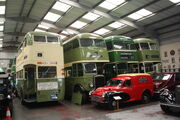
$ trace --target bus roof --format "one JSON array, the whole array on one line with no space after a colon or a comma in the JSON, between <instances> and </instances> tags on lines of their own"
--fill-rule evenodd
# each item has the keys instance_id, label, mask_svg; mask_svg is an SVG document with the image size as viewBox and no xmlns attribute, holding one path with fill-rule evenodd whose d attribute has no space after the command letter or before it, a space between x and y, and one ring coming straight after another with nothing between
<instances>
[{"instance_id":1,"label":"bus roof","mask_svg":"<svg viewBox=\"0 0 180 120\"><path fill-rule=\"evenodd\" d=\"M104 38L99 35L92 33L80 33L75 36L69 39L62 44L64 44L69 42L75 39L82 38L91 38L98 39L102 39Z\"/></svg>"},{"instance_id":2,"label":"bus roof","mask_svg":"<svg viewBox=\"0 0 180 120\"><path fill-rule=\"evenodd\" d=\"M110 37L106 37L105 40L106 42L110 41L114 41L119 40L117 41L122 41L130 43L134 43L133 39L129 37L125 36L108 36Z\"/></svg>"},{"instance_id":3,"label":"bus roof","mask_svg":"<svg viewBox=\"0 0 180 120\"><path fill-rule=\"evenodd\" d=\"M156 43L155 40L154 40L147 38L137 38L139 39L134 39L134 42L137 43L149 43L147 42L152 43Z\"/></svg>"},{"instance_id":4,"label":"bus roof","mask_svg":"<svg viewBox=\"0 0 180 120\"><path fill-rule=\"evenodd\" d=\"M150 74L146 73L131 73L127 74L121 74L117 76L133 76L146 75L150 76Z\"/></svg>"},{"instance_id":5,"label":"bus roof","mask_svg":"<svg viewBox=\"0 0 180 120\"><path fill-rule=\"evenodd\" d=\"M61 37L57 34L56 34L45 32L40 32L30 31L32 32L28 32L27 34L36 35L41 35L39 36L43 35L46 36L44 35L49 36L54 36Z\"/></svg>"}]
</instances>

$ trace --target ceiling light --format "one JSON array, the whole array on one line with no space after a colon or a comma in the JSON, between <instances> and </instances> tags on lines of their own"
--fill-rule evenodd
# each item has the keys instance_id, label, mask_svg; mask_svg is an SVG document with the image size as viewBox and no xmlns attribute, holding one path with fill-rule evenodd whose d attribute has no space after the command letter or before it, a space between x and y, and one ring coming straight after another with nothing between
<instances>
[{"instance_id":1,"label":"ceiling light","mask_svg":"<svg viewBox=\"0 0 180 120\"><path fill-rule=\"evenodd\" d=\"M0 44L0 48L2 48L2 44Z\"/></svg>"},{"instance_id":2,"label":"ceiling light","mask_svg":"<svg viewBox=\"0 0 180 120\"><path fill-rule=\"evenodd\" d=\"M78 21L74 22L72 25L71 23L71 27L73 27L79 29L85 26L87 23L81 21Z\"/></svg>"},{"instance_id":3,"label":"ceiling light","mask_svg":"<svg viewBox=\"0 0 180 120\"><path fill-rule=\"evenodd\" d=\"M3 31L4 30L4 26L0 26L0 31Z\"/></svg>"},{"instance_id":4,"label":"ceiling light","mask_svg":"<svg viewBox=\"0 0 180 120\"><path fill-rule=\"evenodd\" d=\"M118 28L123 26L125 24L118 22L114 22L108 25L109 26L113 28Z\"/></svg>"},{"instance_id":5,"label":"ceiling light","mask_svg":"<svg viewBox=\"0 0 180 120\"><path fill-rule=\"evenodd\" d=\"M95 20L101 16L98 15L90 12L88 13L81 18L84 18L92 21Z\"/></svg>"},{"instance_id":6,"label":"ceiling light","mask_svg":"<svg viewBox=\"0 0 180 120\"><path fill-rule=\"evenodd\" d=\"M38 29L37 28L33 31L38 32L46 32L44 30Z\"/></svg>"},{"instance_id":7,"label":"ceiling light","mask_svg":"<svg viewBox=\"0 0 180 120\"><path fill-rule=\"evenodd\" d=\"M0 14L5 14L5 6L0 6Z\"/></svg>"},{"instance_id":8,"label":"ceiling light","mask_svg":"<svg viewBox=\"0 0 180 120\"><path fill-rule=\"evenodd\" d=\"M60 2L56 2L52 8L63 12L66 12L71 6Z\"/></svg>"},{"instance_id":9,"label":"ceiling light","mask_svg":"<svg viewBox=\"0 0 180 120\"><path fill-rule=\"evenodd\" d=\"M111 10L118 6L119 5L127 1L125 0L106 0L99 5L99 6L106 9Z\"/></svg>"},{"instance_id":10,"label":"ceiling light","mask_svg":"<svg viewBox=\"0 0 180 120\"><path fill-rule=\"evenodd\" d=\"M46 16L43 18L50 21L55 22L62 16L51 12L48 12Z\"/></svg>"},{"instance_id":11,"label":"ceiling light","mask_svg":"<svg viewBox=\"0 0 180 120\"><path fill-rule=\"evenodd\" d=\"M4 39L0 38L0 42L1 41Z\"/></svg>"},{"instance_id":12,"label":"ceiling light","mask_svg":"<svg viewBox=\"0 0 180 120\"><path fill-rule=\"evenodd\" d=\"M48 28L50 27L39 24L38 27L41 28L46 29L50 29Z\"/></svg>"},{"instance_id":13,"label":"ceiling light","mask_svg":"<svg viewBox=\"0 0 180 120\"><path fill-rule=\"evenodd\" d=\"M100 29L95 31L94 33L101 35L102 35L110 31L110 30L103 28Z\"/></svg>"},{"instance_id":14,"label":"ceiling light","mask_svg":"<svg viewBox=\"0 0 180 120\"><path fill-rule=\"evenodd\" d=\"M180 1L180 0L168 0L174 3L179 3Z\"/></svg>"},{"instance_id":15,"label":"ceiling light","mask_svg":"<svg viewBox=\"0 0 180 120\"><path fill-rule=\"evenodd\" d=\"M149 15L153 13L152 12L145 9L142 9L138 11L137 12L133 13L126 17L133 18L131 19L137 20L141 18Z\"/></svg>"}]
</instances>

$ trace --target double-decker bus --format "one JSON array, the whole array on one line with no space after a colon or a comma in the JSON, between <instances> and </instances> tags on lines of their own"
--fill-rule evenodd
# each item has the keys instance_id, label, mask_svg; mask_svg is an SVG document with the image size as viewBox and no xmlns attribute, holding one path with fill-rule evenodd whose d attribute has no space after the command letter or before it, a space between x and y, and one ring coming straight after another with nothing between
<instances>
[{"instance_id":1,"label":"double-decker bus","mask_svg":"<svg viewBox=\"0 0 180 120\"><path fill-rule=\"evenodd\" d=\"M105 40L108 52L110 63L107 63L104 68L105 72L104 74L105 74L107 80L113 77L114 77L119 74L130 73L138 73L139 71L139 61L136 47L135 46L133 39L129 37L123 36L110 36L106 38L105 39Z\"/></svg>"},{"instance_id":2,"label":"double-decker bus","mask_svg":"<svg viewBox=\"0 0 180 120\"><path fill-rule=\"evenodd\" d=\"M65 88L64 81L64 66L63 47L60 39L58 35L56 35L44 32L28 32L25 36L23 41L19 47L18 54L16 61L16 71L17 87L18 95L20 96L21 100L22 103L31 102L40 102L55 101L59 101L64 99Z\"/></svg>"},{"instance_id":3,"label":"double-decker bus","mask_svg":"<svg viewBox=\"0 0 180 120\"><path fill-rule=\"evenodd\" d=\"M89 91L90 91L95 88L93 87L101 86L105 81L100 77L102 76L95 76L103 73L103 65L109 61L108 55L104 39L100 36L95 34L89 33L81 33L68 40L63 43L64 49L65 70L65 75L66 93L65 97L71 99L72 102L78 104L82 104L86 102L88 97Z\"/></svg>"},{"instance_id":4,"label":"double-decker bus","mask_svg":"<svg viewBox=\"0 0 180 120\"><path fill-rule=\"evenodd\" d=\"M139 59L139 69L141 73L144 72L144 73L149 72L147 73L155 72L155 69L154 68L156 64L160 63L160 53L158 49L157 44L154 40L146 38L137 38L139 39L134 39L135 46L136 46Z\"/></svg>"}]
</instances>

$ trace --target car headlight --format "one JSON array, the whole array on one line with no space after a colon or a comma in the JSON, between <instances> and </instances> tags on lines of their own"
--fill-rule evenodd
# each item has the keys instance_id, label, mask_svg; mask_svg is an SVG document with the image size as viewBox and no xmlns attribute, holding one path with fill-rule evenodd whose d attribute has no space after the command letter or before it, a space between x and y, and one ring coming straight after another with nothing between
<instances>
[{"instance_id":1,"label":"car headlight","mask_svg":"<svg viewBox=\"0 0 180 120\"><path fill-rule=\"evenodd\" d=\"M105 97L107 93L108 92L104 92L102 95L102 97Z\"/></svg>"},{"instance_id":2,"label":"car headlight","mask_svg":"<svg viewBox=\"0 0 180 120\"><path fill-rule=\"evenodd\" d=\"M90 83L89 85L92 89L94 87L93 83Z\"/></svg>"}]
</instances>

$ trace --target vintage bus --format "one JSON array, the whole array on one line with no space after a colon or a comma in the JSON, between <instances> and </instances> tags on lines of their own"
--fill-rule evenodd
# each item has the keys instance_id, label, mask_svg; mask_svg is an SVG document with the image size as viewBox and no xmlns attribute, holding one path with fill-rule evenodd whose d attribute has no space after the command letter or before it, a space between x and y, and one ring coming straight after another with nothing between
<instances>
[{"instance_id":1,"label":"vintage bus","mask_svg":"<svg viewBox=\"0 0 180 120\"><path fill-rule=\"evenodd\" d=\"M18 95L20 96L21 100L22 103L33 102L40 102L55 101L59 101L64 99L65 88L64 77L64 65L63 48L62 43L59 36L57 35L52 34L44 32L28 32L25 36L23 41L19 47L18 54L16 61L16 71L17 87Z\"/></svg>"},{"instance_id":2,"label":"vintage bus","mask_svg":"<svg viewBox=\"0 0 180 120\"><path fill-rule=\"evenodd\" d=\"M93 87L101 86L105 84L104 82L105 82L101 75L98 75L103 73L103 65L108 62L109 62L108 55L104 39L100 36L95 34L89 33L81 33L68 40L63 43L64 49L65 70L65 74L66 94L66 98L70 98L73 103L80 104L87 102L88 95L91 90L95 88Z\"/></svg>"},{"instance_id":3,"label":"vintage bus","mask_svg":"<svg viewBox=\"0 0 180 120\"><path fill-rule=\"evenodd\" d=\"M157 44L154 40L146 38L137 38L139 39L134 39L135 46L136 46L139 58L139 69L141 73L147 73L145 72L150 73L155 72L155 68L153 67L157 66L155 65L161 62L160 59L160 53L158 49Z\"/></svg>"},{"instance_id":4,"label":"vintage bus","mask_svg":"<svg viewBox=\"0 0 180 120\"><path fill-rule=\"evenodd\" d=\"M129 37L123 36L110 36L106 38L105 39L105 40L108 52L110 63L107 63L104 68L105 72L106 79L109 80L110 78L117 77L115 76L119 74L130 73L138 73L139 71L139 66L138 68L139 62L136 46L135 48L135 45L133 39Z\"/></svg>"}]
</instances>

